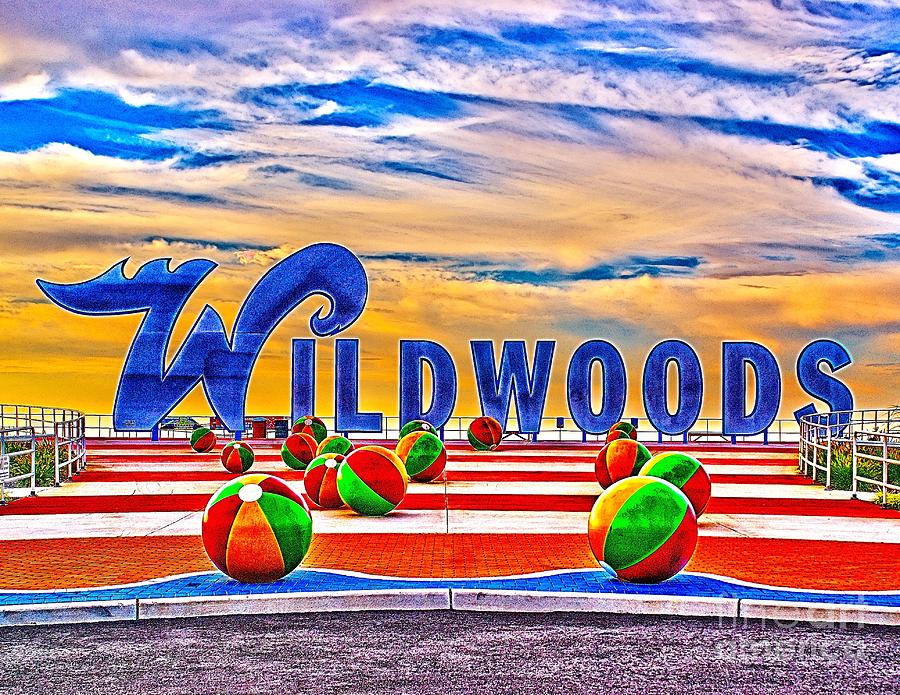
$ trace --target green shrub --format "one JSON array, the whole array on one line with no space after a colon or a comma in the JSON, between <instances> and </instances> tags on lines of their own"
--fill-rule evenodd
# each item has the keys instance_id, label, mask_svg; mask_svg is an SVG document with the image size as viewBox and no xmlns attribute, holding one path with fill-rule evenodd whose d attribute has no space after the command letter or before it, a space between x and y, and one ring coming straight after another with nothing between
<instances>
[{"instance_id":1,"label":"green shrub","mask_svg":"<svg viewBox=\"0 0 900 695\"><path fill-rule=\"evenodd\" d=\"M887 493L886 500L883 492L879 491L876 496L875 502L887 508L900 511L900 493Z\"/></svg>"},{"instance_id":2,"label":"green shrub","mask_svg":"<svg viewBox=\"0 0 900 695\"><path fill-rule=\"evenodd\" d=\"M51 439L39 439L35 451L35 462L36 486L41 487L51 486L55 483L54 468L54 447ZM31 456L26 455L13 458L10 462L10 476L24 475L30 472L31 466ZM7 454L29 449L31 445L24 443L13 442L6 445ZM9 487L29 487L31 482L27 479L6 485ZM65 461L68 455L66 446L59 446L59 455L60 461ZM68 470L64 468L60 470L61 479L68 477Z\"/></svg>"}]
</instances>

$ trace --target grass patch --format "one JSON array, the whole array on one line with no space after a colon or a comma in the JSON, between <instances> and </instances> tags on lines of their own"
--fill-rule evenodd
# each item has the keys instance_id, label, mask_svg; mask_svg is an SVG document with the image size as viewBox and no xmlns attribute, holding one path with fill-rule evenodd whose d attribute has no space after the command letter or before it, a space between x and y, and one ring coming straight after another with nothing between
<instances>
[{"instance_id":1,"label":"grass patch","mask_svg":"<svg viewBox=\"0 0 900 695\"><path fill-rule=\"evenodd\" d=\"M876 495L875 502L889 509L900 511L900 493L889 493L885 496L880 490Z\"/></svg>"},{"instance_id":2,"label":"grass patch","mask_svg":"<svg viewBox=\"0 0 900 695\"><path fill-rule=\"evenodd\" d=\"M54 485L55 481L54 468L54 447L51 439L40 439L37 444L35 454L36 487L46 487ZM13 457L10 462L10 476L24 475L30 472L31 466L30 455ZM29 449L30 445L25 443L11 442L6 445L7 454ZM8 488L21 487L31 487L28 478L5 485ZM59 445L59 455L60 461L65 461L67 456L67 448ZM65 477L67 470L61 468L60 475Z\"/></svg>"}]
</instances>

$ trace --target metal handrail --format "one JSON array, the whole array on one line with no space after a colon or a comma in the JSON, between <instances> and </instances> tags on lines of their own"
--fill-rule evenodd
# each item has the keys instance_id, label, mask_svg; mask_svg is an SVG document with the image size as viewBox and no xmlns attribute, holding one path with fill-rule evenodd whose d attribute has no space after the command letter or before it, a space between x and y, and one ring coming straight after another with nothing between
<instances>
[{"instance_id":1,"label":"metal handrail","mask_svg":"<svg viewBox=\"0 0 900 695\"><path fill-rule=\"evenodd\" d=\"M885 502L889 491L900 492L900 486L889 482L889 465L900 465L900 405L889 408L834 411L828 413L803 416L800 423L799 466L802 473L814 479L819 471L824 473L826 490L832 488L835 451L843 447L851 454L851 493L855 499L858 495L861 483L881 488L882 502ZM881 464L882 472L881 479L869 478L859 474L860 461L864 461Z\"/></svg>"},{"instance_id":2,"label":"metal handrail","mask_svg":"<svg viewBox=\"0 0 900 695\"><path fill-rule=\"evenodd\" d=\"M86 430L84 413L71 409L21 404L0 404L0 504L6 504L6 485L26 479L30 479L30 494L35 494L37 485L37 460L38 448L41 444L53 446L54 485L58 486L62 479L78 474L86 465ZM11 464L13 459L30 454L30 470L26 473L11 475ZM9 452L9 444L26 445ZM67 471L66 475L61 475L61 471Z\"/></svg>"}]
</instances>

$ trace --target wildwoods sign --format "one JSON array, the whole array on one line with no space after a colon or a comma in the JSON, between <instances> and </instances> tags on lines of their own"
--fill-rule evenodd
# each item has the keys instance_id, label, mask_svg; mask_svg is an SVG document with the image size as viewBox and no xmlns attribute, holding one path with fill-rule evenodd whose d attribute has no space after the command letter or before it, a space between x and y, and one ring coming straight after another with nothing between
<instances>
[{"instance_id":1,"label":"wildwoods sign","mask_svg":"<svg viewBox=\"0 0 900 695\"><path fill-rule=\"evenodd\" d=\"M233 431L242 430L247 389L256 360L275 327L304 300L316 295L327 298L330 308L313 313L309 325L315 337L335 336L350 327L364 312L369 286L362 263L350 250L338 245L320 242L298 251L273 266L250 291L238 314L230 336L219 313L207 304L169 365L165 358L175 324L190 296L217 265L212 261L195 258L170 270L168 258L147 262L131 278L124 276L125 259L94 279L68 285L36 280L41 290L57 305L72 312L89 315L145 314L124 363L115 400L114 425L119 430L150 430L200 383L215 414ZM530 365L524 340L504 340L498 366L492 340L471 340L471 355L482 412L505 424L514 398L520 431L532 433L540 430L555 349L555 340L537 340ZM781 405L782 377L774 354L760 343L726 340L722 345L722 432L738 435L762 433L774 420ZM698 355L687 342L672 339L655 344L644 363L642 389L645 414L657 430L672 435L688 431L699 417L705 385ZM612 343L598 338L579 345L568 362L567 399L572 420L587 433L602 433L623 416L626 399L626 375L623 357ZM445 347L430 340L401 340L399 354L400 421L424 418L440 428L453 414L457 398L457 367ZM795 375L804 392L827 403L832 411L853 409L853 397L846 385L831 375L853 361L845 349L833 340L814 340L800 352ZM337 431L373 432L382 430L382 413L359 411L359 340L335 339L335 414ZM292 340L292 411L295 416L314 411L316 339L302 338ZM678 405L673 413L667 407L667 372L671 362L678 370ZM591 398L594 363L602 365L602 403L595 411ZM752 409L747 413L747 365L754 371L756 398ZM430 406L424 411L424 371L427 364L432 376ZM795 412L796 417L816 411L811 403Z\"/></svg>"}]
</instances>

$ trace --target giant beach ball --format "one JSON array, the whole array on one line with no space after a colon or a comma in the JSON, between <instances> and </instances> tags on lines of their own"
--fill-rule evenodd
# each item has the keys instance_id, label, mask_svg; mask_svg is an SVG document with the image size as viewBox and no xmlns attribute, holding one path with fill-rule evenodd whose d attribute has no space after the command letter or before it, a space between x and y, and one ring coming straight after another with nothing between
<instances>
[{"instance_id":1,"label":"giant beach ball","mask_svg":"<svg viewBox=\"0 0 900 695\"><path fill-rule=\"evenodd\" d=\"M190 445L193 450L198 453L206 453L212 450L217 445L217 438L214 432L208 428L204 427L198 427L192 431L190 438Z\"/></svg>"},{"instance_id":2,"label":"giant beach ball","mask_svg":"<svg viewBox=\"0 0 900 695\"><path fill-rule=\"evenodd\" d=\"M242 441L234 441L224 446L221 455L221 460L224 467L231 473L239 474L247 472L253 464L255 456L253 450L249 445Z\"/></svg>"},{"instance_id":3,"label":"giant beach ball","mask_svg":"<svg viewBox=\"0 0 900 695\"><path fill-rule=\"evenodd\" d=\"M318 444L327 437L327 428L323 420L317 417L310 415L306 415L296 420L292 427L291 433L303 433L311 435Z\"/></svg>"},{"instance_id":4,"label":"giant beach ball","mask_svg":"<svg viewBox=\"0 0 900 695\"><path fill-rule=\"evenodd\" d=\"M288 436L282 445L281 450L281 456L284 463L294 470L304 470L316 455L317 453L318 444L311 434L303 432L298 432Z\"/></svg>"},{"instance_id":5,"label":"giant beach ball","mask_svg":"<svg viewBox=\"0 0 900 695\"><path fill-rule=\"evenodd\" d=\"M434 434L427 431L420 430L409 433L399 441L396 448L396 453L403 463L410 478L419 482L429 482L434 480L442 474L446 466L447 452L443 442Z\"/></svg>"},{"instance_id":6,"label":"giant beach ball","mask_svg":"<svg viewBox=\"0 0 900 695\"><path fill-rule=\"evenodd\" d=\"M699 460L685 453L679 452L666 452L654 455L641 469L638 475L645 476L650 476L666 480L680 489L687 497L691 503L695 512L698 517L703 514L709 502L711 495L711 478Z\"/></svg>"},{"instance_id":7,"label":"giant beach ball","mask_svg":"<svg viewBox=\"0 0 900 695\"><path fill-rule=\"evenodd\" d=\"M304 485L307 496L318 506L331 509L343 507L344 503L338 492L337 485L337 467L346 459L342 454L332 453L324 453L314 458L307 467L304 476Z\"/></svg>"},{"instance_id":8,"label":"giant beach ball","mask_svg":"<svg viewBox=\"0 0 900 695\"><path fill-rule=\"evenodd\" d=\"M357 513L368 516L382 516L395 509L403 499L406 493L408 484L408 475L402 462L393 451L380 446L365 446L354 449L339 465L337 472L337 489L342 500Z\"/></svg>"},{"instance_id":9,"label":"giant beach ball","mask_svg":"<svg viewBox=\"0 0 900 695\"><path fill-rule=\"evenodd\" d=\"M604 446L599 453L595 462L595 473L598 483L606 489L616 482L630 476L637 475L644 464L651 459L651 453L643 444L626 437L612 441Z\"/></svg>"},{"instance_id":10,"label":"giant beach ball","mask_svg":"<svg viewBox=\"0 0 900 695\"><path fill-rule=\"evenodd\" d=\"M326 438L319 443L316 452L316 456L328 453L334 453L346 456L354 447L353 443L347 438L341 435L333 435Z\"/></svg>"},{"instance_id":11,"label":"giant beach ball","mask_svg":"<svg viewBox=\"0 0 900 695\"><path fill-rule=\"evenodd\" d=\"M416 419L406 423L399 431L399 440L411 433L417 431L422 431L429 432L433 434L437 433L436 428L428 422L420 419Z\"/></svg>"},{"instance_id":12,"label":"giant beach ball","mask_svg":"<svg viewBox=\"0 0 900 695\"><path fill-rule=\"evenodd\" d=\"M657 583L673 577L689 563L697 544L698 530L696 515L687 497L671 483L657 478L638 476L624 479L614 484L597 499L589 517L588 532L590 547L597 560L621 580L637 583Z\"/></svg>"},{"instance_id":13,"label":"giant beach ball","mask_svg":"<svg viewBox=\"0 0 900 695\"><path fill-rule=\"evenodd\" d=\"M495 450L500 443L503 435L503 430L501 425L498 420L489 416L481 416L472 421L468 428L467 435L469 442L474 449L480 451Z\"/></svg>"},{"instance_id":14,"label":"giant beach ball","mask_svg":"<svg viewBox=\"0 0 900 695\"><path fill-rule=\"evenodd\" d=\"M613 441L620 439L634 439L628 433L623 430L619 429L613 429L609 430L605 439L605 443L610 443Z\"/></svg>"},{"instance_id":15,"label":"giant beach ball","mask_svg":"<svg viewBox=\"0 0 900 695\"><path fill-rule=\"evenodd\" d=\"M220 570L238 581L250 583L272 582L282 578L298 566L308 551L312 536L312 517L305 500L283 481L273 476L262 474L249 474L231 481L218 490L209 501L202 517L201 532L203 546L212 563Z\"/></svg>"},{"instance_id":16,"label":"giant beach ball","mask_svg":"<svg viewBox=\"0 0 900 695\"><path fill-rule=\"evenodd\" d=\"M631 438L637 440L638 436L637 429L631 422L625 421L618 421L610 428L609 432L618 431L624 432L626 434Z\"/></svg>"}]
</instances>

